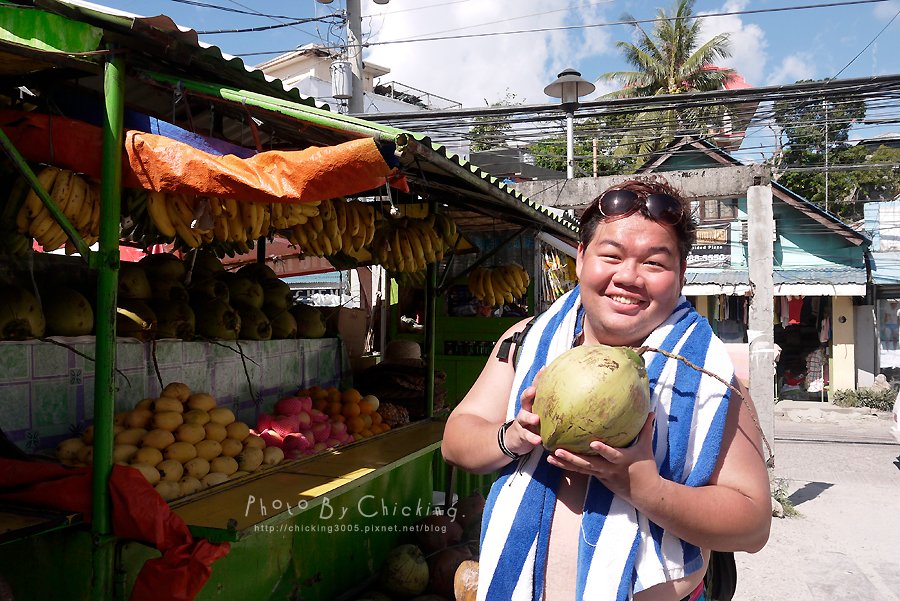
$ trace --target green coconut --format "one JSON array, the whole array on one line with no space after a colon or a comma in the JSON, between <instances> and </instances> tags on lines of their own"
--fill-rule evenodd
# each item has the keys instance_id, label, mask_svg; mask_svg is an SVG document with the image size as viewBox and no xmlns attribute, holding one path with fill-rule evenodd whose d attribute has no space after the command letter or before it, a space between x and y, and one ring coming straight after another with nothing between
<instances>
[{"instance_id":1,"label":"green coconut","mask_svg":"<svg viewBox=\"0 0 900 601\"><path fill-rule=\"evenodd\" d=\"M148 254L137 262L145 271L152 284L153 280L168 280L183 281L186 271L184 262L173 254L169 253Z\"/></svg>"},{"instance_id":2,"label":"green coconut","mask_svg":"<svg viewBox=\"0 0 900 601\"><path fill-rule=\"evenodd\" d=\"M269 279L277 279L278 277L275 271L268 265L264 263L254 262L256 263L249 263L238 269L237 274L242 277L246 277L258 281Z\"/></svg>"},{"instance_id":3,"label":"green coconut","mask_svg":"<svg viewBox=\"0 0 900 601\"><path fill-rule=\"evenodd\" d=\"M272 327L268 317L261 309L245 305L242 305L236 308L241 320L240 334L239 335L241 340L270 340L272 337Z\"/></svg>"},{"instance_id":4,"label":"green coconut","mask_svg":"<svg viewBox=\"0 0 900 601\"><path fill-rule=\"evenodd\" d=\"M187 253L183 261L185 265L185 271L191 271L193 276L192 279L199 279L224 272L225 268L220 259L213 251L206 249L197 249Z\"/></svg>"},{"instance_id":5,"label":"green coconut","mask_svg":"<svg viewBox=\"0 0 900 601\"><path fill-rule=\"evenodd\" d=\"M299 303L288 309L297 322L297 337L302 338L322 338L326 332L326 322L321 310L316 307Z\"/></svg>"},{"instance_id":6,"label":"green coconut","mask_svg":"<svg viewBox=\"0 0 900 601\"><path fill-rule=\"evenodd\" d=\"M196 324L195 314L192 308L185 302L169 300L154 300L151 305L157 315L157 338L176 338L184 340L192 340L195 334Z\"/></svg>"},{"instance_id":7,"label":"green coconut","mask_svg":"<svg viewBox=\"0 0 900 601\"><path fill-rule=\"evenodd\" d=\"M196 325L196 334L211 339L236 340L241 329L241 317L230 304L218 299L214 299L194 306Z\"/></svg>"},{"instance_id":8,"label":"green coconut","mask_svg":"<svg viewBox=\"0 0 900 601\"><path fill-rule=\"evenodd\" d=\"M380 585L386 592L406 597L411 597L422 594L428 585L429 581L429 569L427 561L422 551L415 544L401 544L388 552L380 573Z\"/></svg>"},{"instance_id":9,"label":"green coconut","mask_svg":"<svg viewBox=\"0 0 900 601\"><path fill-rule=\"evenodd\" d=\"M12 285L2 285L0 289L0 340L21 340L44 337L46 323L42 308L35 295L21 287Z\"/></svg>"},{"instance_id":10,"label":"green coconut","mask_svg":"<svg viewBox=\"0 0 900 601\"><path fill-rule=\"evenodd\" d=\"M191 304L203 303L214 299L229 303L229 290L227 285L222 281L217 278L210 276L196 279L187 287Z\"/></svg>"},{"instance_id":11,"label":"green coconut","mask_svg":"<svg viewBox=\"0 0 900 601\"><path fill-rule=\"evenodd\" d=\"M543 371L537 381L533 410L540 418L540 432L544 447L552 451L558 448L581 454L597 454L589 445L597 440L614 447L625 447L633 441L645 423L650 407L649 381L642 357L630 348L601 345L587 345L570 349L553 360Z\"/></svg>"},{"instance_id":12,"label":"green coconut","mask_svg":"<svg viewBox=\"0 0 900 601\"><path fill-rule=\"evenodd\" d=\"M270 278L259 281L263 289L264 301L264 305L272 305L281 309L287 309L293 301L293 292L287 282L277 278Z\"/></svg>"},{"instance_id":13,"label":"green coconut","mask_svg":"<svg viewBox=\"0 0 900 601\"><path fill-rule=\"evenodd\" d=\"M142 267L136 263L128 262L121 262L118 274L118 297L125 299L133 299L146 300L152 298L152 291L149 280L146 273Z\"/></svg>"},{"instance_id":14,"label":"green coconut","mask_svg":"<svg viewBox=\"0 0 900 601\"><path fill-rule=\"evenodd\" d=\"M269 319L272 329L272 339L289 339L296 338L298 331L297 322L293 315L286 309L281 309L268 305L264 305L263 311Z\"/></svg>"},{"instance_id":15,"label":"green coconut","mask_svg":"<svg viewBox=\"0 0 900 601\"><path fill-rule=\"evenodd\" d=\"M185 303L189 302L189 293L183 284L179 280L165 278L157 279L151 278L150 281L152 292L152 298L156 300L164 300Z\"/></svg>"},{"instance_id":16,"label":"green coconut","mask_svg":"<svg viewBox=\"0 0 900 601\"><path fill-rule=\"evenodd\" d=\"M229 290L229 303L235 306L242 305L251 307L261 309L264 303L263 287L256 281L247 277L237 276L225 278L224 280Z\"/></svg>"},{"instance_id":17,"label":"green coconut","mask_svg":"<svg viewBox=\"0 0 900 601\"><path fill-rule=\"evenodd\" d=\"M42 294L43 310L46 323L46 335L51 336L78 336L91 334L94 326L94 311L86 297L78 291L68 287L59 286L46 289Z\"/></svg>"}]
</instances>

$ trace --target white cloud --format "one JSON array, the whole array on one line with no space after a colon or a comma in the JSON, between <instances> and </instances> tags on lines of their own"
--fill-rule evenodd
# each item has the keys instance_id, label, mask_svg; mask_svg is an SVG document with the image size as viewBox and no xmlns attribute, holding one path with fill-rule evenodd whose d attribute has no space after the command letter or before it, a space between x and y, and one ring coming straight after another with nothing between
<instances>
[{"instance_id":1,"label":"white cloud","mask_svg":"<svg viewBox=\"0 0 900 601\"><path fill-rule=\"evenodd\" d=\"M565 67L579 68L579 63L611 46L606 28L578 28L562 30L379 45L371 46L365 54L366 59L391 69L384 81L392 80L460 102L467 107L477 107L504 99L507 90L516 94L516 101L530 104L549 102L542 89ZM496 32L559 28L563 26L602 22L604 18L599 8L587 8L558 10L545 0L520 0L513 4L474 0L449 2L411 10L408 3L396 2L380 6L365 1L362 11L364 15L379 13L384 16L364 20L364 27L371 30L369 41L383 42L419 38L435 38Z\"/></svg>"},{"instance_id":2,"label":"white cloud","mask_svg":"<svg viewBox=\"0 0 900 601\"><path fill-rule=\"evenodd\" d=\"M770 73L766 81L766 85L771 85L792 84L799 80L808 79L813 79L815 75L815 70L813 58L809 53L798 53L784 57L778 67Z\"/></svg>"},{"instance_id":3,"label":"white cloud","mask_svg":"<svg viewBox=\"0 0 900 601\"><path fill-rule=\"evenodd\" d=\"M900 10L900 0L890 0L887 2L876 4L873 10L874 15L878 20L887 21L894 17Z\"/></svg>"},{"instance_id":4,"label":"white cloud","mask_svg":"<svg viewBox=\"0 0 900 601\"><path fill-rule=\"evenodd\" d=\"M757 25L745 23L740 15L729 15L725 16L705 18L701 22L700 41L705 41L721 33L728 33L729 40L730 57L721 61L721 66L735 69L750 85L759 86L763 80L768 58L767 48L768 44L764 30ZM720 8L708 12L721 13L745 10L748 3L746 0L729 0ZM701 16L705 12L698 12Z\"/></svg>"}]
</instances>

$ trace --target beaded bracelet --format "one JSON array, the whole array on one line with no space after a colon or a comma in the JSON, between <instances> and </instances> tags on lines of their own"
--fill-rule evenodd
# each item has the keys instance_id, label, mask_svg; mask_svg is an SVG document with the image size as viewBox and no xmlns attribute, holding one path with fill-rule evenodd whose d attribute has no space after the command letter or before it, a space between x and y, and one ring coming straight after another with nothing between
<instances>
[{"instance_id":1,"label":"beaded bracelet","mask_svg":"<svg viewBox=\"0 0 900 601\"><path fill-rule=\"evenodd\" d=\"M516 420L510 420L499 426L497 439L499 447L502 453L513 460L521 458L521 454L512 451L505 445L505 433L514 422Z\"/></svg>"}]
</instances>

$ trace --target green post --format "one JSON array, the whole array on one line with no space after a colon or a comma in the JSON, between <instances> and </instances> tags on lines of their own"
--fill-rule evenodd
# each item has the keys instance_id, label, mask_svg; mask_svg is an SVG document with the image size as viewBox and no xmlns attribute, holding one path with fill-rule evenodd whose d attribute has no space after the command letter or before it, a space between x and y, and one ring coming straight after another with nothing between
<instances>
[{"instance_id":1,"label":"green post","mask_svg":"<svg viewBox=\"0 0 900 601\"><path fill-rule=\"evenodd\" d=\"M93 580L91 590L94 601L105 601L112 598L115 551L115 539L112 534L110 499L108 484L113 462L113 431L115 388L113 374L116 363L116 326L117 280L119 265L119 235L123 142L124 84L124 57L114 54L106 64L104 76L105 110L103 125L103 157L101 177L101 196L99 252L93 255L98 273L96 335L96 366L94 408L94 440L92 498Z\"/></svg>"}]
</instances>

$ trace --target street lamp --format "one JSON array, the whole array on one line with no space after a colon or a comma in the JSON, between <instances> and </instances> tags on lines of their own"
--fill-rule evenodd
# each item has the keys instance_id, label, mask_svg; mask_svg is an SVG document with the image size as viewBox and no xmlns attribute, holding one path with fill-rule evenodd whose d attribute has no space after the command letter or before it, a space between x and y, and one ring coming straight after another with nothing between
<instances>
[{"instance_id":1,"label":"street lamp","mask_svg":"<svg viewBox=\"0 0 900 601\"><path fill-rule=\"evenodd\" d=\"M567 179L572 179L574 175L574 125L574 113L579 105L579 98L593 92L596 88L592 83L582 78L580 73L574 69L568 68L559 73L557 79L544 88L544 94L561 99L561 105L566 114L567 138Z\"/></svg>"}]
</instances>

